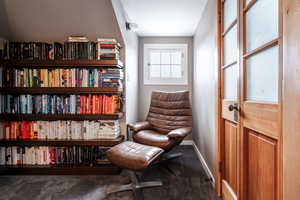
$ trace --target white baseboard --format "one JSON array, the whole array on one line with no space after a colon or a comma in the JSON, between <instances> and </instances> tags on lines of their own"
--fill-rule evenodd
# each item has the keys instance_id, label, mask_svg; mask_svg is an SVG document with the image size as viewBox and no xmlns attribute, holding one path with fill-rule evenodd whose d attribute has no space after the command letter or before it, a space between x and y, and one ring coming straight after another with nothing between
<instances>
[{"instance_id":1,"label":"white baseboard","mask_svg":"<svg viewBox=\"0 0 300 200\"><path fill-rule=\"evenodd\" d=\"M201 162L208 177L212 179L212 186L215 187L215 180L213 175L206 162L199 150L195 143L192 141L193 144L192 144L200 161Z\"/></svg>"},{"instance_id":2,"label":"white baseboard","mask_svg":"<svg viewBox=\"0 0 300 200\"><path fill-rule=\"evenodd\" d=\"M194 144L193 140L183 140L180 145L194 145Z\"/></svg>"}]
</instances>

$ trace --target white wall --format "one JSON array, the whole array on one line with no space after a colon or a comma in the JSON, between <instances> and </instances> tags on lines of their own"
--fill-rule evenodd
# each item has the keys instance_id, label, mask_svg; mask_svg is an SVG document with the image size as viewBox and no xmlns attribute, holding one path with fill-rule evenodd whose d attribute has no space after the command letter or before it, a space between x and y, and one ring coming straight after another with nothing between
<instances>
[{"instance_id":1,"label":"white wall","mask_svg":"<svg viewBox=\"0 0 300 200\"><path fill-rule=\"evenodd\" d=\"M206 162L212 173L214 173L214 163L216 158L215 143L215 137L216 133L215 126L215 112L216 90L215 72L217 63L216 46L216 24L217 20L216 11L216 1L208 1L194 37L194 60L193 83L193 139L195 143Z\"/></svg>"},{"instance_id":2,"label":"white wall","mask_svg":"<svg viewBox=\"0 0 300 200\"><path fill-rule=\"evenodd\" d=\"M130 21L122 5L119 0L112 0L112 3L118 23L122 34L125 46L125 56L126 86L126 123L137 121L138 117L138 38L136 34L132 31L126 30L125 22Z\"/></svg>"},{"instance_id":3,"label":"white wall","mask_svg":"<svg viewBox=\"0 0 300 200\"><path fill-rule=\"evenodd\" d=\"M145 120L147 114L149 109L150 104L151 94L153 90L170 91L175 91L190 90L191 92L192 79L193 57L193 37L140 37L139 42L139 99L140 97L139 106L139 111L138 115L140 120ZM160 43L164 44L173 43L182 44L180 43L188 44L188 85L173 85L175 86L169 85L144 85L144 81L143 79L144 73L143 69L144 63L144 44L160 44Z\"/></svg>"}]
</instances>

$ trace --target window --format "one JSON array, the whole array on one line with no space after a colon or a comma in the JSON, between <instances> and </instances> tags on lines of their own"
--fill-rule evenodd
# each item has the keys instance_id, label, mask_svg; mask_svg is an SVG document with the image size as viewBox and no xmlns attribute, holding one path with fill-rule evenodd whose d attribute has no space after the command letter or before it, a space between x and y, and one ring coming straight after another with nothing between
<instances>
[{"instance_id":1,"label":"window","mask_svg":"<svg viewBox=\"0 0 300 200\"><path fill-rule=\"evenodd\" d=\"M187 73L188 75L187 67L188 63L187 62L187 44L144 44L144 84L149 85L187 85Z\"/></svg>"}]
</instances>

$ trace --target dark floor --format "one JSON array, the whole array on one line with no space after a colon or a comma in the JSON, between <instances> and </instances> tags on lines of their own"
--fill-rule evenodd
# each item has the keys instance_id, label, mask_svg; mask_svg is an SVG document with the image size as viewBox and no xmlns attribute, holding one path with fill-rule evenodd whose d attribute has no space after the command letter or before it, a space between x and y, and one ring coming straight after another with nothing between
<instances>
[{"instance_id":1,"label":"dark floor","mask_svg":"<svg viewBox=\"0 0 300 200\"><path fill-rule=\"evenodd\" d=\"M105 197L105 189L113 185L125 184L130 182L128 174L124 172L117 176L10 176L0 177L0 200L95 200L128 200L133 199L132 192L123 192ZM163 187L146 189L143 192L145 200L220 200L216 196L210 183L192 146L179 146L174 151L184 152L184 156L178 159L168 163L168 165L177 176L169 172L165 166L157 166L148 169L139 175L142 180L154 181L159 179L163 181Z\"/></svg>"}]
</instances>

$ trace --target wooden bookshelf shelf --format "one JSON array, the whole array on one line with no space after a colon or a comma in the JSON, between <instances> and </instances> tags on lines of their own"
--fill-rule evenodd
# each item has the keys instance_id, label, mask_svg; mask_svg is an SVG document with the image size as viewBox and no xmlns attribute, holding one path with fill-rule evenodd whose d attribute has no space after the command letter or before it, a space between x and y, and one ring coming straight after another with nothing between
<instances>
[{"instance_id":1,"label":"wooden bookshelf shelf","mask_svg":"<svg viewBox=\"0 0 300 200\"><path fill-rule=\"evenodd\" d=\"M46 87L36 88L20 87L17 87L13 88L0 88L0 93L5 94L119 94L123 92L123 89L116 87L112 87L94 88L87 88L81 87L83 88L78 88L72 87L74 88L54 87Z\"/></svg>"},{"instance_id":2,"label":"wooden bookshelf shelf","mask_svg":"<svg viewBox=\"0 0 300 200\"><path fill-rule=\"evenodd\" d=\"M0 140L0 146L95 146L110 147L116 145L120 143L124 140L124 136L121 136L115 139L109 139L89 140Z\"/></svg>"},{"instance_id":3,"label":"wooden bookshelf shelf","mask_svg":"<svg viewBox=\"0 0 300 200\"><path fill-rule=\"evenodd\" d=\"M0 60L0 64L1 66L10 67L14 67L18 68L25 67L34 67L36 68L51 67L55 68L60 67L89 67L114 67L121 68L123 67L123 63L119 60Z\"/></svg>"},{"instance_id":4,"label":"wooden bookshelf shelf","mask_svg":"<svg viewBox=\"0 0 300 200\"><path fill-rule=\"evenodd\" d=\"M0 121L20 121L24 120L31 121L38 121L36 120L44 121L63 120L72 120L76 121L87 120L117 120L122 118L123 117L123 113L118 113L116 114L0 114Z\"/></svg>"},{"instance_id":5,"label":"wooden bookshelf shelf","mask_svg":"<svg viewBox=\"0 0 300 200\"><path fill-rule=\"evenodd\" d=\"M4 166L0 166L0 175L25 175L23 174L30 175L115 175L120 173L121 169L111 164L100 164L102 165L90 166L75 165L73 166L66 166L44 165L36 165Z\"/></svg>"}]
</instances>

